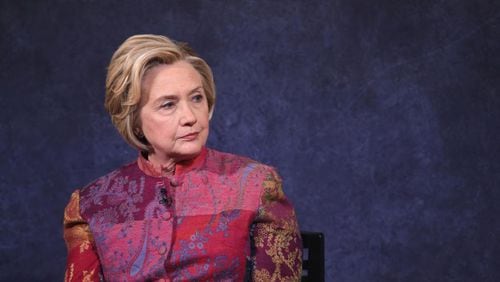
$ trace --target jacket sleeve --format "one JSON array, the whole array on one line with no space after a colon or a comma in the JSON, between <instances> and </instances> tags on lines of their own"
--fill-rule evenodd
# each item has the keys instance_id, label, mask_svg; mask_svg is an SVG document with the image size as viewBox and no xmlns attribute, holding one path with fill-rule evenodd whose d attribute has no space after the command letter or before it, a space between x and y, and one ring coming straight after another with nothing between
<instances>
[{"instance_id":1,"label":"jacket sleeve","mask_svg":"<svg viewBox=\"0 0 500 282\"><path fill-rule=\"evenodd\" d=\"M257 216L252 226L252 252L253 270L251 274L253 281L300 281L302 269L302 244L300 236L300 232L293 207L286 197L282 189L282 183L281 179L274 169L270 169L265 175L263 182L263 190L260 199L260 204Z\"/></svg>"},{"instance_id":2,"label":"jacket sleeve","mask_svg":"<svg viewBox=\"0 0 500 282\"><path fill-rule=\"evenodd\" d=\"M64 236L68 252L65 276L64 282L85 281L101 281L101 268L95 248L94 240L90 231L88 223L84 220L80 214L79 191L77 190L72 194L69 202L65 209L64 214L63 228Z\"/></svg>"}]
</instances>

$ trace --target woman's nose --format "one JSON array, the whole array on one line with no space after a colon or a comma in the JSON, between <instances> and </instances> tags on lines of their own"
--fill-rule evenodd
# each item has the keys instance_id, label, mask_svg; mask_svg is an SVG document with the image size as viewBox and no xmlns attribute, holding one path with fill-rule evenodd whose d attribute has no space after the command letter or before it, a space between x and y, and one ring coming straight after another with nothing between
<instances>
[{"instance_id":1,"label":"woman's nose","mask_svg":"<svg viewBox=\"0 0 500 282\"><path fill-rule=\"evenodd\" d=\"M191 125L195 124L197 120L195 114L193 110L189 105L185 104L181 109L181 113L180 120L181 125Z\"/></svg>"}]
</instances>

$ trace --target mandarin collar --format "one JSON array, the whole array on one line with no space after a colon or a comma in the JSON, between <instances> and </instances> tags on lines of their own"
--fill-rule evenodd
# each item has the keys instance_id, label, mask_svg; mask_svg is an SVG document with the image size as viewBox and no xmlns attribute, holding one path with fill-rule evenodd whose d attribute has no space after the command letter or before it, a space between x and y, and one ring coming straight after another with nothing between
<instances>
[{"instance_id":1,"label":"mandarin collar","mask_svg":"<svg viewBox=\"0 0 500 282\"><path fill-rule=\"evenodd\" d=\"M206 147L202 147L201 151L196 157L192 159L179 162L175 164L175 170L172 172L168 171L164 171L161 167L155 165L145 158L140 151L137 161L138 166L140 170L144 173L149 176L158 177L163 177L180 176L188 172L196 169L202 166L206 157L207 151Z\"/></svg>"}]
</instances>

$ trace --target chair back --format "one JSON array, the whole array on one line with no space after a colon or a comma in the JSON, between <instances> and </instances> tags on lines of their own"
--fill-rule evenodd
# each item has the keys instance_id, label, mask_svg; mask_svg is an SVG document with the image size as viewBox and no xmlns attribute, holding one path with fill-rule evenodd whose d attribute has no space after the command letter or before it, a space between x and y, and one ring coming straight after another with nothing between
<instances>
[{"instance_id":1,"label":"chair back","mask_svg":"<svg viewBox=\"0 0 500 282\"><path fill-rule=\"evenodd\" d=\"M311 232L303 231L301 232L303 247L303 257L302 282L312 281L317 282L324 282L325 277L324 270L324 237L323 233L317 232Z\"/></svg>"}]
</instances>

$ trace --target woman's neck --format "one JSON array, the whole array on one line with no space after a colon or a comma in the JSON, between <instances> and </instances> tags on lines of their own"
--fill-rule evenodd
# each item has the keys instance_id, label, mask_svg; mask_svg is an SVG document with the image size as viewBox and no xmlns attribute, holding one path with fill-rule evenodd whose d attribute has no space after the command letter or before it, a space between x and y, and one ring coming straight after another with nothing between
<instances>
[{"instance_id":1,"label":"woman's neck","mask_svg":"<svg viewBox=\"0 0 500 282\"><path fill-rule=\"evenodd\" d=\"M160 172L163 174L174 174L175 170L176 161L172 158L170 158L162 156L157 156L159 155L152 153L154 154L149 154L147 157L148 160L158 172Z\"/></svg>"}]
</instances>

